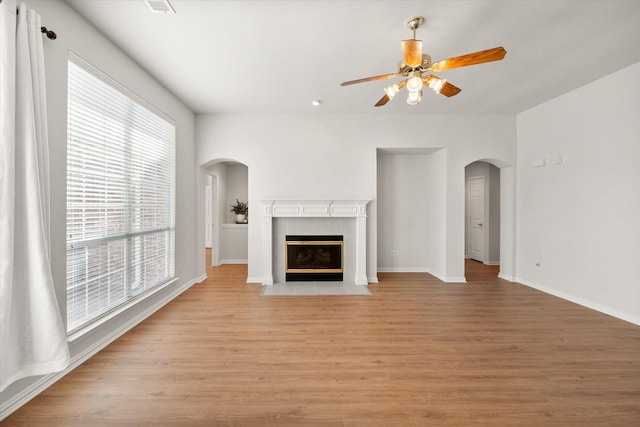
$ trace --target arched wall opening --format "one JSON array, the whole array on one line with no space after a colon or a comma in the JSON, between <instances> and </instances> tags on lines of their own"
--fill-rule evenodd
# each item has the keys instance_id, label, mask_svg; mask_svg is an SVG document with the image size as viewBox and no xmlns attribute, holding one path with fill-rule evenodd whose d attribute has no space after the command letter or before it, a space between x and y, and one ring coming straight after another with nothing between
<instances>
[{"instance_id":1,"label":"arched wall opening","mask_svg":"<svg viewBox=\"0 0 640 427\"><path fill-rule=\"evenodd\" d=\"M499 159L484 158L475 160L465 165L465 245L465 258L475 259L488 265L499 264L499 270L498 277L511 281L515 279L515 224L514 220L515 210L515 178L513 166ZM482 217L473 219L474 202L470 193L479 190L470 188L473 184L478 187L482 184L481 192L484 199L481 205ZM478 239L477 233L479 229L478 224L484 229L484 235ZM480 254L474 253L474 244L482 250Z\"/></svg>"},{"instance_id":2,"label":"arched wall opening","mask_svg":"<svg viewBox=\"0 0 640 427\"><path fill-rule=\"evenodd\" d=\"M213 266L224 264L248 264L248 223L236 223L236 217L231 208L237 201L248 203L248 166L236 160L235 159L214 159L200 165L205 175L205 247L211 247L211 258L206 263Z\"/></svg>"}]
</instances>

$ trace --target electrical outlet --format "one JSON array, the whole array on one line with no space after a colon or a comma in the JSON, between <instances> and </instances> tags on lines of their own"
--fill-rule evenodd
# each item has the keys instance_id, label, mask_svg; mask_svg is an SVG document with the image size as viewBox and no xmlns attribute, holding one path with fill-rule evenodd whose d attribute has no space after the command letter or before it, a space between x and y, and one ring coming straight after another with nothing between
<instances>
[{"instance_id":1,"label":"electrical outlet","mask_svg":"<svg viewBox=\"0 0 640 427\"><path fill-rule=\"evenodd\" d=\"M535 264L539 269L541 266L541 265L540 261L536 262Z\"/></svg>"},{"instance_id":2,"label":"electrical outlet","mask_svg":"<svg viewBox=\"0 0 640 427\"><path fill-rule=\"evenodd\" d=\"M391 255L395 257L398 257L399 255L399 249L392 249L391 251Z\"/></svg>"}]
</instances>

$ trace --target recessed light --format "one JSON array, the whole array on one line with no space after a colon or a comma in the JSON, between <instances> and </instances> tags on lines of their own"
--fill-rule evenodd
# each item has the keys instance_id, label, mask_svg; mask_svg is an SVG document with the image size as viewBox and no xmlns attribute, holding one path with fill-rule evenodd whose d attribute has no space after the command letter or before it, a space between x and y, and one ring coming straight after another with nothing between
<instances>
[{"instance_id":1,"label":"recessed light","mask_svg":"<svg viewBox=\"0 0 640 427\"><path fill-rule=\"evenodd\" d=\"M318 106L323 102L320 100L313 100L312 103L313 106Z\"/></svg>"}]
</instances>

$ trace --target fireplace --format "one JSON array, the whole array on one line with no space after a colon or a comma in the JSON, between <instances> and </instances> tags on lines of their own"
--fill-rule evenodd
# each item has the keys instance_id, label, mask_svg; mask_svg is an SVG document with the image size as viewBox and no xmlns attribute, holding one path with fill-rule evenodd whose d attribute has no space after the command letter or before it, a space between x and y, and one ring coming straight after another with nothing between
<instances>
[{"instance_id":1,"label":"fireplace","mask_svg":"<svg viewBox=\"0 0 640 427\"><path fill-rule=\"evenodd\" d=\"M278 283L286 282L285 245L286 235L342 235L344 243L342 250L343 264L343 280L358 285L368 285L366 270L367 250L366 240L367 228L367 205L370 200L363 199L327 200L274 199L262 201L262 233L264 274L262 280L263 285L274 285L274 277Z\"/></svg>"},{"instance_id":2,"label":"fireplace","mask_svg":"<svg viewBox=\"0 0 640 427\"><path fill-rule=\"evenodd\" d=\"M287 235L285 243L285 263L286 281L343 281L344 261L343 249L344 245L343 236L339 235Z\"/></svg>"}]
</instances>

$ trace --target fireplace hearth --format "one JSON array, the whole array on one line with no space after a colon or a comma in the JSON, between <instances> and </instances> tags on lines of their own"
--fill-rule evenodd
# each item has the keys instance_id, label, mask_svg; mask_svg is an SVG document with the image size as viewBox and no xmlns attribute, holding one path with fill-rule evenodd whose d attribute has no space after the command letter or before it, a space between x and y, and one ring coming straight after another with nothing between
<instances>
[{"instance_id":1,"label":"fireplace hearth","mask_svg":"<svg viewBox=\"0 0 640 427\"><path fill-rule=\"evenodd\" d=\"M343 236L335 235L287 235L285 245L285 281L343 281L344 263L343 248L344 244Z\"/></svg>"}]
</instances>

